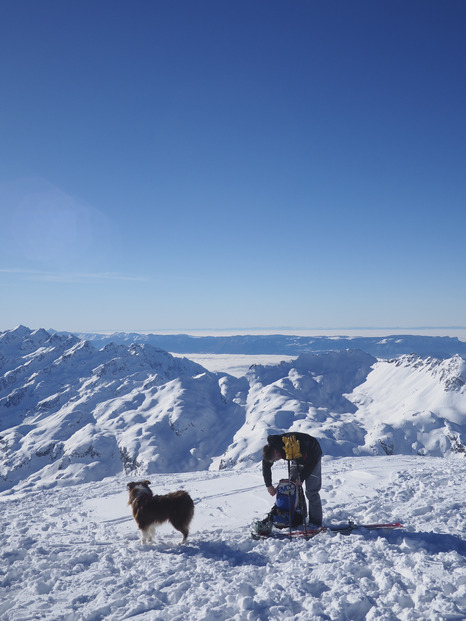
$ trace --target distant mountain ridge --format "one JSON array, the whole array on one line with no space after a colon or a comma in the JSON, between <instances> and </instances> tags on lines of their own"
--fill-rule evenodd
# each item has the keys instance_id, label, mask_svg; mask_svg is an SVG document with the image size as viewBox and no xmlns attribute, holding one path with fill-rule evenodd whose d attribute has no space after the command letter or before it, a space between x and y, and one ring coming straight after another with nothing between
<instances>
[{"instance_id":1,"label":"distant mountain ridge","mask_svg":"<svg viewBox=\"0 0 466 621\"><path fill-rule=\"evenodd\" d=\"M343 336L337 337L321 336L259 335L214 336L195 336L183 334L168 335L158 334L124 333L119 332L108 335L93 333L77 333L78 338L90 341L99 347L110 342L123 344L136 343L146 343L173 353L190 354L198 353L263 355L267 354L286 355L298 355L302 353L334 351L341 351L347 349L359 349L379 358L388 358L415 353L422 357L429 356L440 358L448 358L457 354L466 358L466 343L455 337L423 336L415 335L393 335L385 337L355 337Z\"/></svg>"},{"instance_id":2,"label":"distant mountain ridge","mask_svg":"<svg viewBox=\"0 0 466 621\"><path fill-rule=\"evenodd\" d=\"M336 456L377 454L466 455L466 361L458 354L446 359L410 354L384 360L357 349L300 354L296 359L271 366L253 365L244 377L237 378L225 373L213 373L185 357L176 357L147 343L122 343L81 340L76 336L20 327L0 333L0 490L68 484L85 480L98 480L123 470L132 475L239 467L258 463L267 434L290 430L309 432L319 438L326 455Z\"/></svg>"}]
</instances>

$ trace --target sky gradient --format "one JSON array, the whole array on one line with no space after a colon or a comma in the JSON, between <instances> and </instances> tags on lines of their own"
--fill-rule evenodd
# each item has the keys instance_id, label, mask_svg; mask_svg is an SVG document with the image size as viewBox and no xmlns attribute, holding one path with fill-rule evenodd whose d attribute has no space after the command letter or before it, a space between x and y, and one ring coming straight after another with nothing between
<instances>
[{"instance_id":1,"label":"sky gradient","mask_svg":"<svg viewBox=\"0 0 466 621\"><path fill-rule=\"evenodd\" d=\"M441 327L466 325L465 249L466 209L466 3L462 0L329 0L195 0L98 0L24 0L0 3L1 96L0 101L0 297L0 331L19 325L75 331L286 328Z\"/></svg>"}]
</instances>

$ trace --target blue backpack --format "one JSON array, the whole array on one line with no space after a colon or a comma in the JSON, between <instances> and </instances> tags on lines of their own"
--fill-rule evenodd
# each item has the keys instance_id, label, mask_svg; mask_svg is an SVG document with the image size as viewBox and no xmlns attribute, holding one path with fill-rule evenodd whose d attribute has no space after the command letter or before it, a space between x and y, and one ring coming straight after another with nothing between
<instances>
[{"instance_id":1,"label":"blue backpack","mask_svg":"<svg viewBox=\"0 0 466 621\"><path fill-rule=\"evenodd\" d=\"M269 515L270 519L277 528L286 528L290 526L290 516L291 518L291 526L298 526L303 524L305 516L302 510L306 507L302 488L297 486L295 483L286 479L281 479L277 487L275 504Z\"/></svg>"}]
</instances>

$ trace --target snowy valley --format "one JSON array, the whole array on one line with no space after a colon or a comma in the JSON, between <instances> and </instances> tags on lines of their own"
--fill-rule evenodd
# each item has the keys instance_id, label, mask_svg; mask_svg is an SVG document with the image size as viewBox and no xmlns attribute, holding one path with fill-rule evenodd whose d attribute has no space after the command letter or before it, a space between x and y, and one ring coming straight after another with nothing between
<instances>
[{"instance_id":1,"label":"snowy valley","mask_svg":"<svg viewBox=\"0 0 466 621\"><path fill-rule=\"evenodd\" d=\"M185 356L173 355L144 342L99 343L72 335L21 327L0 333L0 503L1 521L0 616L10 621L37 619L97 620L102 619L176 620L361 619L451 620L466 618L466 593L464 503L466 495L466 362L460 354L442 357L404 353L392 358L381 358L360 349L301 353L276 364L255 364L240 376L209 370ZM252 520L263 517L273 502L264 489L260 469L261 449L268 434L290 429L315 434L323 447L323 489L324 523L401 521L405 529L378 534L364 530L348 536L326 532L309 541L253 541L248 533ZM156 543L142 547L127 505L126 482L148 476L156 494L184 487L197 504L191 535L185 546L176 546L180 536L167 526L160 527ZM285 473L284 465L273 468L276 480Z\"/></svg>"}]
</instances>

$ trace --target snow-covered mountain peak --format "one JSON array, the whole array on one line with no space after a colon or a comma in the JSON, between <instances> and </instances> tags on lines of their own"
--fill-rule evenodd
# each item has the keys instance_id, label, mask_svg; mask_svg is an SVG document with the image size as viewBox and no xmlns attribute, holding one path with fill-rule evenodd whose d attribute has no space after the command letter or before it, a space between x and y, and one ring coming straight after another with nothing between
<instances>
[{"instance_id":1,"label":"snow-covered mountain peak","mask_svg":"<svg viewBox=\"0 0 466 621\"><path fill-rule=\"evenodd\" d=\"M52 481L93 478L128 468L144 467L145 471L190 470L209 467L212 455L224 452L244 413L238 404L225 398L225 382L220 386L220 376L185 358L176 358L164 351L148 345L119 346L108 345L99 350L89 341L53 335L53 347L48 334L37 335L39 348L33 354L24 348L24 342L31 342L31 331L23 331L21 340L16 333L15 348L8 337L8 355L4 356L0 379L0 423L2 452L0 473L4 489L27 478L35 481L44 476ZM228 383L239 386L243 383L230 377Z\"/></svg>"},{"instance_id":2,"label":"snow-covered mountain peak","mask_svg":"<svg viewBox=\"0 0 466 621\"><path fill-rule=\"evenodd\" d=\"M7 489L15 485L47 485L99 478L122 471L138 474L233 467L258 464L267 435L290 430L308 432L319 438L325 454L336 456L394 453L443 455L464 451L466 418L465 360L458 355L447 359L409 355L386 361L358 349L302 354L278 365L253 365L241 379L222 373L213 373L188 358L176 357L148 343L97 343L65 334L29 330L23 327L0 334L0 489Z\"/></svg>"},{"instance_id":3,"label":"snow-covered mountain peak","mask_svg":"<svg viewBox=\"0 0 466 621\"><path fill-rule=\"evenodd\" d=\"M422 358L415 354L400 356L400 357L391 361L394 364L399 367L405 367L413 369L420 373L429 373L444 385L445 390L450 391L458 391L463 389L466 383L466 361L460 355L455 355L451 358L447 359L439 359L432 357Z\"/></svg>"},{"instance_id":4,"label":"snow-covered mountain peak","mask_svg":"<svg viewBox=\"0 0 466 621\"><path fill-rule=\"evenodd\" d=\"M438 366L438 371L440 379L444 383L446 390L455 391L463 391L466 384L466 361L457 354L453 358L445 360Z\"/></svg>"}]
</instances>

